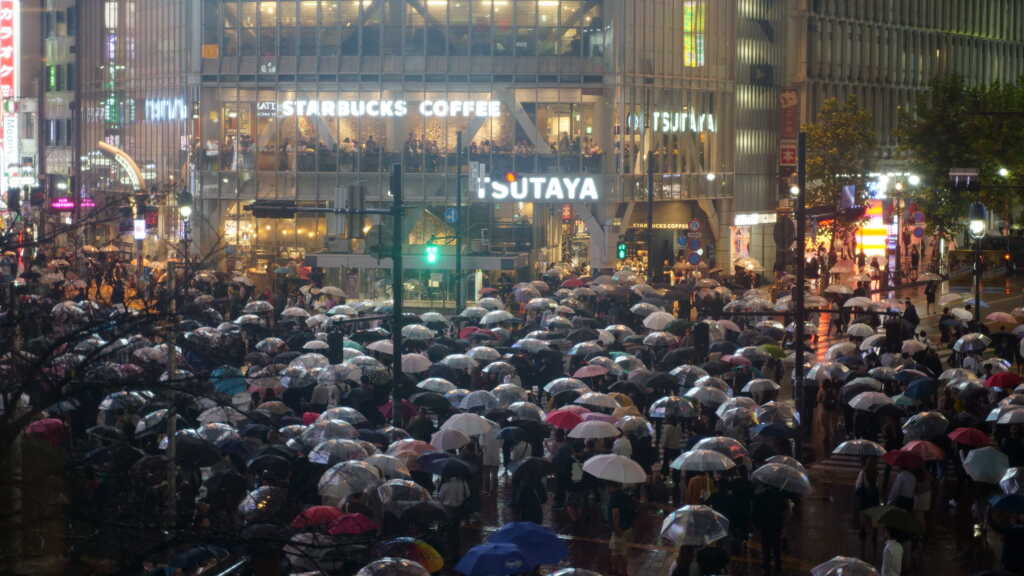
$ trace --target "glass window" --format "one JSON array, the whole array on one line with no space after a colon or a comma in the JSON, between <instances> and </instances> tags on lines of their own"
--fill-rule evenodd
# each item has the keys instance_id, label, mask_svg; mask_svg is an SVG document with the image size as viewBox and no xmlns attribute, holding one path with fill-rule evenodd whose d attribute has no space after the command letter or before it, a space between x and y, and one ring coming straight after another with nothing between
<instances>
[{"instance_id":1,"label":"glass window","mask_svg":"<svg viewBox=\"0 0 1024 576\"><path fill-rule=\"evenodd\" d=\"M573 21L574 17L582 8L582 2L579 0L562 0L560 4L560 18L559 23L560 25L579 24L579 21Z\"/></svg>"},{"instance_id":2,"label":"glass window","mask_svg":"<svg viewBox=\"0 0 1024 576\"><path fill-rule=\"evenodd\" d=\"M537 3L533 0L520 0L514 3L515 17L515 22L517 26L535 26L537 22L536 11Z\"/></svg>"},{"instance_id":3,"label":"glass window","mask_svg":"<svg viewBox=\"0 0 1024 576\"><path fill-rule=\"evenodd\" d=\"M463 56L468 55L469 47L469 27L466 25L449 26L450 55Z\"/></svg>"},{"instance_id":4,"label":"glass window","mask_svg":"<svg viewBox=\"0 0 1024 576\"><path fill-rule=\"evenodd\" d=\"M536 29L531 27L519 27L516 29L515 42L515 53L519 56L532 56L536 55Z\"/></svg>"},{"instance_id":5,"label":"glass window","mask_svg":"<svg viewBox=\"0 0 1024 576\"><path fill-rule=\"evenodd\" d=\"M542 26L555 26L558 22L558 10L559 6L557 2L552 2L548 1L539 3L539 24Z\"/></svg>"},{"instance_id":6,"label":"glass window","mask_svg":"<svg viewBox=\"0 0 1024 576\"><path fill-rule=\"evenodd\" d=\"M331 27L324 27L320 29L320 47L321 55L328 56L335 56L339 54L341 39L341 31L332 25Z\"/></svg>"},{"instance_id":7,"label":"glass window","mask_svg":"<svg viewBox=\"0 0 1024 576\"><path fill-rule=\"evenodd\" d=\"M297 4L292 0L278 0L278 12L281 26L288 26L293 27L297 25Z\"/></svg>"},{"instance_id":8,"label":"glass window","mask_svg":"<svg viewBox=\"0 0 1024 576\"><path fill-rule=\"evenodd\" d=\"M317 26L317 0L303 0L300 4L300 24L303 26Z\"/></svg>"},{"instance_id":9,"label":"glass window","mask_svg":"<svg viewBox=\"0 0 1024 576\"><path fill-rule=\"evenodd\" d=\"M256 30L253 28L245 28L240 31L240 56L257 56L257 43Z\"/></svg>"},{"instance_id":10,"label":"glass window","mask_svg":"<svg viewBox=\"0 0 1024 576\"><path fill-rule=\"evenodd\" d=\"M337 25L340 21L340 8L338 0L320 0L320 13L321 25L325 26L332 26Z\"/></svg>"},{"instance_id":11,"label":"glass window","mask_svg":"<svg viewBox=\"0 0 1024 576\"><path fill-rule=\"evenodd\" d=\"M266 57L274 57L278 54L276 42L276 29L272 27L260 29L260 55Z\"/></svg>"},{"instance_id":12,"label":"glass window","mask_svg":"<svg viewBox=\"0 0 1024 576\"><path fill-rule=\"evenodd\" d=\"M472 21L475 26L490 26L492 19L492 12L493 4L492 0L477 0L473 3L472 10Z\"/></svg>"},{"instance_id":13,"label":"glass window","mask_svg":"<svg viewBox=\"0 0 1024 576\"><path fill-rule=\"evenodd\" d=\"M317 28L302 28L299 41L300 41L300 55L307 56L315 56L317 53Z\"/></svg>"},{"instance_id":14,"label":"glass window","mask_svg":"<svg viewBox=\"0 0 1024 576\"><path fill-rule=\"evenodd\" d=\"M241 26L247 28L256 27L258 18L257 16L258 8L256 2L243 2L241 6L242 13L241 20Z\"/></svg>"},{"instance_id":15,"label":"glass window","mask_svg":"<svg viewBox=\"0 0 1024 576\"><path fill-rule=\"evenodd\" d=\"M470 6L469 2L463 1L449 3L449 24L468 24L470 16Z\"/></svg>"},{"instance_id":16,"label":"glass window","mask_svg":"<svg viewBox=\"0 0 1024 576\"><path fill-rule=\"evenodd\" d=\"M259 3L259 15L260 25L264 27L274 27L277 23L277 2L272 2L264 1Z\"/></svg>"},{"instance_id":17,"label":"glass window","mask_svg":"<svg viewBox=\"0 0 1024 576\"><path fill-rule=\"evenodd\" d=\"M226 29L223 31L222 44L222 54L225 56L237 56L239 48L238 43L238 30L234 29Z\"/></svg>"},{"instance_id":18,"label":"glass window","mask_svg":"<svg viewBox=\"0 0 1024 576\"><path fill-rule=\"evenodd\" d=\"M342 26L349 27L357 25L359 21L360 7L359 0L341 0L335 4L338 4L338 23Z\"/></svg>"},{"instance_id":19,"label":"glass window","mask_svg":"<svg viewBox=\"0 0 1024 576\"><path fill-rule=\"evenodd\" d=\"M279 54L282 56L295 56L297 52L296 42L297 40L297 29L293 27L280 27L280 41Z\"/></svg>"},{"instance_id":20,"label":"glass window","mask_svg":"<svg viewBox=\"0 0 1024 576\"><path fill-rule=\"evenodd\" d=\"M495 56L506 56L513 54L513 47L515 42L513 30L511 26L505 27L496 27L494 29L494 40L493 44Z\"/></svg>"}]
</instances>

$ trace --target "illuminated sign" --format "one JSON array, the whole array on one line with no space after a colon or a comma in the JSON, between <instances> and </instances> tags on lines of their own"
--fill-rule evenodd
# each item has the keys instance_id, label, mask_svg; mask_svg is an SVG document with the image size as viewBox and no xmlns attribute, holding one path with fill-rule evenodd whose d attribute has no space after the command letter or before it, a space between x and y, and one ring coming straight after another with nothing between
<instances>
[{"instance_id":1,"label":"illuminated sign","mask_svg":"<svg viewBox=\"0 0 1024 576\"><path fill-rule=\"evenodd\" d=\"M136 240L146 240L146 220L142 219L134 219L133 222L133 238Z\"/></svg>"},{"instance_id":2,"label":"illuminated sign","mask_svg":"<svg viewBox=\"0 0 1024 576\"><path fill-rule=\"evenodd\" d=\"M709 113L696 113L691 111L673 112L656 111L651 114L651 126L655 132L666 133L704 133L708 132L713 133L717 130L714 115ZM627 125L634 130L641 130L645 128L644 116L639 114L630 114L627 118Z\"/></svg>"},{"instance_id":3,"label":"illuminated sign","mask_svg":"<svg viewBox=\"0 0 1024 576\"><path fill-rule=\"evenodd\" d=\"M760 224L771 224L777 221L777 213L737 213L734 217L734 226L752 226Z\"/></svg>"},{"instance_id":4,"label":"illuminated sign","mask_svg":"<svg viewBox=\"0 0 1024 576\"><path fill-rule=\"evenodd\" d=\"M187 119L188 113L187 105L184 100L180 98L174 99L146 99L144 103L145 113L145 120L154 122L183 120Z\"/></svg>"},{"instance_id":5,"label":"illuminated sign","mask_svg":"<svg viewBox=\"0 0 1024 576\"><path fill-rule=\"evenodd\" d=\"M278 108L271 103L261 110L265 115L275 109L280 117L307 116L334 117L405 117L409 111L409 102L405 100L284 100ZM424 100L418 104L417 109L423 117L464 117L487 118L500 116L501 110L500 101L480 100Z\"/></svg>"},{"instance_id":6,"label":"illuminated sign","mask_svg":"<svg viewBox=\"0 0 1024 576\"><path fill-rule=\"evenodd\" d=\"M51 199L49 206L52 211L61 212L69 212L74 211L75 203L72 199L65 197ZM90 197L83 197L81 201L81 208L95 208L95 203Z\"/></svg>"},{"instance_id":7,"label":"illuminated sign","mask_svg":"<svg viewBox=\"0 0 1024 576\"><path fill-rule=\"evenodd\" d=\"M508 173L504 178L495 180L488 177L483 178L478 185L477 195L478 199L499 202L509 201L516 202L595 202L600 201L600 195L596 180L592 177L530 176L519 178L516 174Z\"/></svg>"},{"instance_id":8,"label":"illuminated sign","mask_svg":"<svg viewBox=\"0 0 1024 576\"><path fill-rule=\"evenodd\" d=\"M0 165L3 169L0 173L0 189L6 189L10 184L7 167L19 160L17 121L17 115L9 105L17 96L17 80L19 52L18 48L19 0L0 0L0 99L3 103L2 122L0 136L2 143L2 161Z\"/></svg>"}]
</instances>

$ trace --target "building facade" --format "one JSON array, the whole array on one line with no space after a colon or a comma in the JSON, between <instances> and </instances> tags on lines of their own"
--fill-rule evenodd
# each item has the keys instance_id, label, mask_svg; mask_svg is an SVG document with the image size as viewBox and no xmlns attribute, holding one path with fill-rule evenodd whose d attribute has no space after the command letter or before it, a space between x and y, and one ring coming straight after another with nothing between
<instances>
[{"instance_id":1,"label":"building facade","mask_svg":"<svg viewBox=\"0 0 1024 576\"><path fill-rule=\"evenodd\" d=\"M747 252L771 265L770 224L756 224L735 238L735 214L774 211L778 195L775 109L784 73L785 4L775 2L679 0L51 0L52 13L77 16L75 27L50 26L46 41L56 55L74 42L80 74L80 162L82 190L112 198L145 195L145 203L158 209L146 247L147 254L162 255L183 231L174 206L177 191L190 190L196 205L191 228L194 250L212 253L229 266L261 274L291 259L311 259L353 281L360 292L373 292L389 263L377 258L389 219L298 216L292 220L255 219L243 206L257 199L288 199L310 207L387 206L387 172L394 162L404 166L404 195L409 206L407 260L413 263L428 242L450 255L457 221L462 223L467 268L481 276L542 271L559 262L601 270L618 266L616 246L626 243L630 264L644 266L650 249L661 272L678 256L724 266ZM61 131L68 107L54 106L53 134L73 134L77 125ZM444 257L439 268L418 270L425 285L452 266ZM134 175L108 150L112 145L139 168ZM67 82L49 91L56 105L68 99ZM110 226L97 241L115 241L127 228ZM69 149L75 137L56 137L51 150ZM460 181L465 205L460 214L453 209ZM648 207L647 178L653 177L653 209ZM645 228L651 211L655 232L650 243Z\"/></svg>"}]
</instances>

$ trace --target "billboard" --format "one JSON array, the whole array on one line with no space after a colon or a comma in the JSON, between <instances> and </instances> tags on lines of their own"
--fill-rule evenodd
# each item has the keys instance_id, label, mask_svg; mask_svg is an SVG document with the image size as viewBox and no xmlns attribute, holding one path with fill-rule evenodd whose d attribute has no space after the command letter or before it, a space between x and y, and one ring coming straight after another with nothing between
<instances>
[{"instance_id":1,"label":"billboard","mask_svg":"<svg viewBox=\"0 0 1024 576\"><path fill-rule=\"evenodd\" d=\"M0 158L0 190L8 187L7 167L19 162L16 106L14 106L17 91L18 53L18 12L20 0L0 0L0 114L3 118L0 122L0 143L2 143L2 158Z\"/></svg>"}]
</instances>

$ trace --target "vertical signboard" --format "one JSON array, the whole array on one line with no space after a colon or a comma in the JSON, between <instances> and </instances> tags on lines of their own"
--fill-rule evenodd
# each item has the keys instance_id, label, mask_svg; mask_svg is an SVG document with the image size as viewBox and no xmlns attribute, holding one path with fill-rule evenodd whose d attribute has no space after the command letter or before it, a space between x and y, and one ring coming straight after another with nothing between
<instances>
[{"instance_id":1,"label":"vertical signboard","mask_svg":"<svg viewBox=\"0 0 1024 576\"><path fill-rule=\"evenodd\" d=\"M0 0L0 114L2 118L0 125L0 142L2 142L2 158L0 158L0 189L6 189L8 185L8 166L18 163L17 119L14 103L16 98L18 54L17 36L19 0Z\"/></svg>"},{"instance_id":2,"label":"vertical signboard","mask_svg":"<svg viewBox=\"0 0 1024 576\"><path fill-rule=\"evenodd\" d=\"M800 103L799 94L796 90L788 89L780 92L779 101L780 120L779 125L779 165L783 167L792 167L797 165L797 140L799 133L799 123Z\"/></svg>"}]
</instances>

